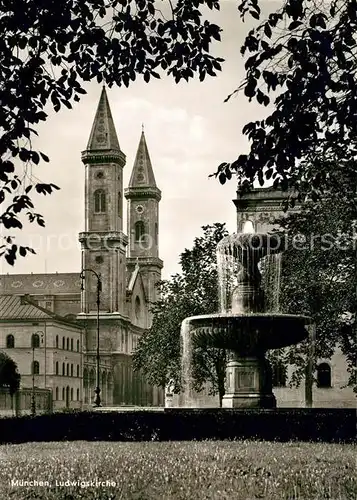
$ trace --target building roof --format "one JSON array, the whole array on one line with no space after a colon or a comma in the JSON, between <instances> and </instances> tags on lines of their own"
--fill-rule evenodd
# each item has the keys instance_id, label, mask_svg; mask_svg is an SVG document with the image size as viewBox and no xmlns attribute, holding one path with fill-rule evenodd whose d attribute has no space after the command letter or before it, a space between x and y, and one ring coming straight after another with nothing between
<instances>
[{"instance_id":1,"label":"building roof","mask_svg":"<svg viewBox=\"0 0 357 500\"><path fill-rule=\"evenodd\" d=\"M61 316L38 305L34 299L27 295L0 295L0 321L5 320L12 321L27 320L34 321L49 320L67 324L72 327L82 329L82 326L76 320L76 316L74 315Z\"/></svg>"},{"instance_id":2,"label":"building roof","mask_svg":"<svg viewBox=\"0 0 357 500\"><path fill-rule=\"evenodd\" d=\"M18 295L2 295L0 298L0 320L9 319L19 320L20 319L32 319L36 320L43 319L52 319L53 315L47 313L41 308L35 306L24 301L22 297Z\"/></svg>"},{"instance_id":3,"label":"building roof","mask_svg":"<svg viewBox=\"0 0 357 500\"><path fill-rule=\"evenodd\" d=\"M81 286L80 273L47 273L45 274L6 274L0 275L0 294L19 294L42 295L80 294Z\"/></svg>"},{"instance_id":4,"label":"building roof","mask_svg":"<svg viewBox=\"0 0 357 500\"><path fill-rule=\"evenodd\" d=\"M115 150L120 151L119 143L107 95L104 85L102 91L100 98L87 146L87 151Z\"/></svg>"},{"instance_id":5,"label":"building roof","mask_svg":"<svg viewBox=\"0 0 357 500\"><path fill-rule=\"evenodd\" d=\"M135 160L129 183L128 188L142 187L150 187L157 188L154 174L148 149L144 132L143 129L140 139Z\"/></svg>"}]
</instances>

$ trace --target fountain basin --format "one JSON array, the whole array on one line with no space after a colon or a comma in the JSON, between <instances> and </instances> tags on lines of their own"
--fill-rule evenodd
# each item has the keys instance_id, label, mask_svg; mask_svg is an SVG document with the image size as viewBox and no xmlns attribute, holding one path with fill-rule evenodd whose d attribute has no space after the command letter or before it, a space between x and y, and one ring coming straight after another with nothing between
<instances>
[{"instance_id":1,"label":"fountain basin","mask_svg":"<svg viewBox=\"0 0 357 500\"><path fill-rule=\"evenodd\" d=\"M228 313L204 315L186 318L185 322L196 345L228 349L242 355L286 347L301 342L309 336L305 326L311 322L311 318L302 315L253 313L242 314Z\"/></svg>"},{"instance_id":2,"label":"fountain basin","mask_svg":"<svg viewBox=\"0 0 357 500\"><path fill-rule=\"evenodd\" d=\"M230 313L215 314L190 317L183 321L181 329L183 352L183 377L187 404L191 405L193 401L193 389L190 370L195 349L200 348L219 348L227 350L227 358L225 392L221 405L226 408L276 408L276 400L272 390L272 374L270 364L265 356L266 350L282 348L305 340L309 336L305 326L311 322L310 318L303 315L255 313L240 314Z\"/></svg>"},{"instance_id":3,"label":"fountain basin","mask_svg":"<svg viewBox=\"0 0 357 500\"><path fill-rule=\"evenodd\" d=\"M222 406L226 408L275 408L276 400L272 390L272 369L265 355L268 350L282 348L299 343L309 337L305 326L311 322L310 318L302 315L283 314L279 313L279 295L274 296L274 308L270 308L266 296L266 290L262 287L261 260L268 256L268 264L272 256L284 251L285 239L284 234L246 233L236 233L222 239L217 246L217 264L219 283L220 309L222 313L189 317L183 321L181 329L182 351L182 378L186 404L194 402L193 368L196 355L200 357L206 348L215 368L222 388L222 375L217 356L226 356L226 364L224 388L225 393L222 399ZM278 293L281 287L277 286L271 289ZM217 353L216 349L224 349L226 353ZM277 277L280 281L280 270ZM281 261L274 257L275 262Z\"/></svg>"}]
</instances>

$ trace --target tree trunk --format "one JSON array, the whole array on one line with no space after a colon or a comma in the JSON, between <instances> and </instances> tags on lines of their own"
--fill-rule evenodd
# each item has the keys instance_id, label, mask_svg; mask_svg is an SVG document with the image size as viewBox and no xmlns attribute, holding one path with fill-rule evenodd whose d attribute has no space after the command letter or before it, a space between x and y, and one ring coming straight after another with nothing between
<instances>
[{"instance_id":1,"label":"tree trunk","mask_svg":"<svg viewBox=\"0 0 357 500\"><path fill-rule=\"evenodd\" d=\"M216 364L216 373L218 385L219 403L220 409L222 406L222 401L223 397L225 394L225 379L226 361L224 356L224 360L220 359L218 361Z\"/></svg>"},{"instance_id":2,"label":"tree trunk","mask_svg":"<svg viewBox=\"0 0 357 500\"><path fill-rule=\"evenodd\" d=\"M219 403L220 409L222 406L222 401L224 395L225 395L224 378L222 382L222 380L219 380Z\"/></svg>"}]
</instances>

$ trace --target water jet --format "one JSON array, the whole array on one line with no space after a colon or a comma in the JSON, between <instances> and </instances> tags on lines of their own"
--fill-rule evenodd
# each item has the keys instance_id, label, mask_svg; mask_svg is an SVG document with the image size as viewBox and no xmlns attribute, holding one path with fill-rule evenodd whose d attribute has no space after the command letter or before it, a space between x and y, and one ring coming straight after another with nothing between
<instances>
[{"instance_id":1,"label":"water jet","mask_svg":"<svg viewBox=\"0 0 357 500\"><path fill-rule=\"evenodd\" d=\"M266 355L268 350L281 348L296 344L306 339L308 335L305 326L311 321L307 316L285 314L281 313L276 300L269 300L262 284L261 268L272 262L281 262L273 256L280 256L285 244L285 239L281 234L249 233L236 233L222 239L217 248L217 263L219 280L220 312L216 314L204 315L187 318L183 321L181 329L182 353L182 377L185 407L195 407L195 400L192 374L193 352L196 347L203 344L209 347L226 349L228 356L225 392L222 402L222 408L276 408L276 400L272 390L272 370Z\"/></svg>"}]
</instances>

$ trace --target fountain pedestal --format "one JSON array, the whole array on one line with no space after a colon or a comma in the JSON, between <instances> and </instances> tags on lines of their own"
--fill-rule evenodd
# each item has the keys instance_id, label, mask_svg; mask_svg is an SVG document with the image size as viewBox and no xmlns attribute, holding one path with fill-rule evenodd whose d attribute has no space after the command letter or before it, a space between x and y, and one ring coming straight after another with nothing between
<instances>
[{"instance_id":1,"label":"fountain pedestal","mask_svg":"<svg viewBox=\"0 0 357 500\"><path fill-rule=\"evenodd\" d=\"M263 355L259 356L242 357L235 353L232 353L226 369L226 391L222 401L222 408L276 408L276 399L272 392L271 369L268 362Z\"/></svg>"}]
</instances>

